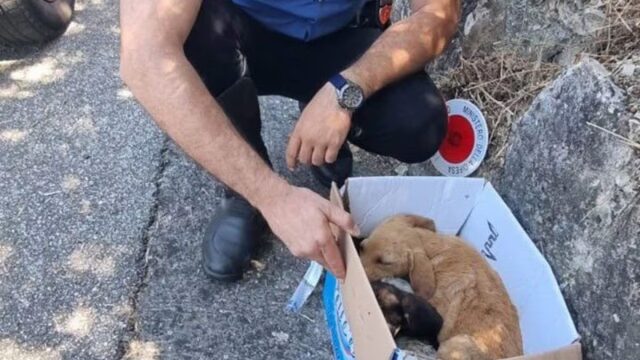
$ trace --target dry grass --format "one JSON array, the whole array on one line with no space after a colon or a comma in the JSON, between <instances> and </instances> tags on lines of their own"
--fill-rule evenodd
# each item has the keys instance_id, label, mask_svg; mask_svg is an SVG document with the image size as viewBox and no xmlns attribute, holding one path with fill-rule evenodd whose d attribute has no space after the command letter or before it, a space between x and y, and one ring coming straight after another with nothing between
<instances>
[{"instance_id":1,"label":"dry grass","mask_svg":"<svg viewBox=\"0 0 640 360\"><path fill-rule=\"evenodd\" d=\"M561 69L559 65L551 63L534 62L513 54L498 54L489 56L478 57L471 60L462 58L460 66L452 71L439 81L441 88L447 98L463 98L471 100L481 109L487 120L491 135L489 151L484 167L491 169L502 166L504 150L507 144L508 135L512 121L522 115L529 106L534 98L545 86L557 76Z\"/></svg>"},{"instance_id":2,"label":"dry grass","mask_svg":"<svg viewBox=\"0 0 640 360\"><path fill-rule=\"evenodd\" d=\"M489 151L482 172L486 174L502 167L504 159L503 153L506 148L512 121L523 115L539 92L558 76L563 67L555 63L536 61L510 53L498 53L480 56L469 59L462 58L459 67L451 70L437 80L446 98L463 98L471 100L483 111L491 131ZM605 0L603 7L606 17L605 26L595 31L593 39L589 39L585 53L595 58L613 71L618 63L640 52L640 0Z\"/></svg>"},{"instance_id":3,"label":"dry grass","mask_svg":"<svg viewBox=\"0 0 640 360\"><path fill-rule=\"evenodd\" d=\"M626 90L629 99L628 112L632 114L640 111L640 78L620 75L620 65L631 62L639 67L640 49L640 0L610 0L605 2L605 10L608 20L607 25L597 31L595 38L588 51L590 56L598 60L613 73L614 82ZM640 134L631 130L628 136L590 124L589 125L606 133L615 139L635 149L640 153L640 144L637 140ZM632 129L632 122L638 123L638 120L631 119L628 124Z\"/></svg>"},{"instance_id":4,"label":"dry grass","mask_svg":"<svg viewBox=\"0 0 640 360\"><path fill-rule=\"evenodd\" d=\"M618 63L627 59L634 54L640 51L640 0L611 0L605 1L604 8L607 18L606 25L596 31L595 39L587 50L588 54L597 59L610 69Z\"/></svg>"}]
</instances>

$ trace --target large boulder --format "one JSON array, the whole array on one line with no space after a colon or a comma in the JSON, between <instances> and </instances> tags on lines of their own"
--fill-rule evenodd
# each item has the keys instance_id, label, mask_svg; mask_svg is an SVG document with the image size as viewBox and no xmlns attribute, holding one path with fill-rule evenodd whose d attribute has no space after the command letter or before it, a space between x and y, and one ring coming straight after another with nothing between
<instances>
[{"instance_id":1,"label":"large boulder","mask_svg":"<svg viewBox=\"0 0 640 360\"><path fill-rule=\"evenodd\" d=\"M489 53L499 50L517 53L521 55L547 60L557 55L562 51L568 51L568 57L576 52L590 35L604 24L605 16L601 9L603 3L593 0L551 0L547 1L533 0L479 0L472 14L465 19L464 31L465 37L463 48L463 54L468 57L473 56L476 52Z\"/></svg>"},{"instance_id":2,"label":"large boulder","mask_svg":"<svg viewBox=\"0 0 640 360\"><path fill-rule=\"evenodd\" d=\"M586 359L638 359L640 347L640 155L630 147L609 134L588 124L593 124L625 136L629 135L629 114L625 113L625 93L611 81L607 72L599 63L588 59L570 69L538 96L527 113L513 127L500 189L506 201L551 264L583 340Z\"/></svg>"}]
</instances>

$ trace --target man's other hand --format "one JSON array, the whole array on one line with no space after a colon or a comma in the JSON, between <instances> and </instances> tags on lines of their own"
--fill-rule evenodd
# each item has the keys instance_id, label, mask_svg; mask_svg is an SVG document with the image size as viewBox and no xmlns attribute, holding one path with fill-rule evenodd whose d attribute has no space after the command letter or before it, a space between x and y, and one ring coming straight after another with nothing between
<instances>
[{"instance_id":1,"label":"man's other hand","mask_svg":"<svg viewBox=\"0 0 640 360\"><path fill-rule=\"evenodd\" d=\"M308 165L312 164L318 166L336 161L339 150L345 141L351 126L351 113L339 106L335 90L331 84L327 83L319 90L311 101L305 108L289 139L286 154L287 165L291 171L296 167L298 162Z\"/></svg>"},{"instance_id":2,"label":"man's other hand","mask_svg":"<svg viewBox=\"0 0 640 360\"><path fill-rule=\"evenodd\" d=\"M270 197L269 201L259 207L274 234L280 238L294 256L306 258L320 263L338 278L342 279L346 276L345 264L340 252L335 236L330 227L331 223L355 236L360 234L350 214L310 190L289 185L287 185L280 191L274 191L278 196Z\"/></svg>"}]
</instances>

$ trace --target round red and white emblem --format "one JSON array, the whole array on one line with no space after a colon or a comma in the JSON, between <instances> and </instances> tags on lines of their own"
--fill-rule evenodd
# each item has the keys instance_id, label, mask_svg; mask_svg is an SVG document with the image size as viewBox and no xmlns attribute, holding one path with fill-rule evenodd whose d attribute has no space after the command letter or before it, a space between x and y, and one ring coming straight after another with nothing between
<instances>
[{"instance_id":1,"label":"round red and white emblem","mask_svg":"<svg viewBox=\"0 0 640 360\"><path fill-rule=\"evenodd\" d=\"M468 176L475 171L479 167L485 156L488 148L489 140L489 134L487 124L483 115L477 107L472 103L466 100L458 99L447 101L447 106L449 115L447 135L437 153L431 158L431 162L437 170L445 176L460 177Z\"/></svg>"}]
</instances>

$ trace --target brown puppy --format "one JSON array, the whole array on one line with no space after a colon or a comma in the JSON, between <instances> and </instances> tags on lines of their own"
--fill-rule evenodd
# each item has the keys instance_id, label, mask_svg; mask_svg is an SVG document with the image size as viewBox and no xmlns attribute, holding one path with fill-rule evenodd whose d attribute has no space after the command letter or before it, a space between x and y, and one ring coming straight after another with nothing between
<instances>
[{"instance_id":1,"label":"brown puppy","mask_svg":"<svg viewBox=\"0 0 640 360\"><path fill-rule=\"evenodd\" d=\"M399 215L388 219L374 230L372 234L361 243L361 259L370 281L391 277L409 277L412 287L416 293L435 307L445 321L438 337L440 344L438 358L444 360L488 360L508 358L522 355L522 340L517 312L511 301L499 276L479 253L457 237L436 234L433 220L411 215Z\"/></svg>"}]
</instances>

